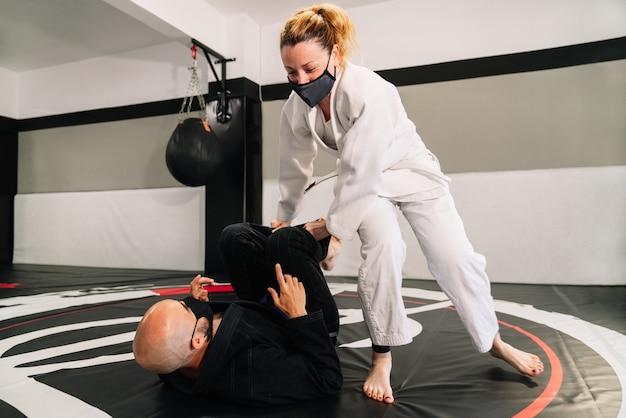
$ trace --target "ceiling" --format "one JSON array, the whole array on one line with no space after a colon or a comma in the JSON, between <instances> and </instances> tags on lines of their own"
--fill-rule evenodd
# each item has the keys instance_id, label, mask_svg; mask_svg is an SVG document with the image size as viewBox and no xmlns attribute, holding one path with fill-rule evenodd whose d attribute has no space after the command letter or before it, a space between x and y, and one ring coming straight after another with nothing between
<instances>
[{"instance_id":1,"label":"ceiling","mask_svg":"<svg viewBox=\"0 0 626 418\"><path fill-rule=\"evenodd\" d=\"M171 40L167 36L126 14L103 0L0 0L0 67L15 72L22 72L124 52L168 42ZM247 14L261 25L276 22L295 9L315 3L310 0L204 0L226 16L243 13ZM334 3L346 8L381 2L385 0L335 0Z\"/></svg>"}]
</instances>

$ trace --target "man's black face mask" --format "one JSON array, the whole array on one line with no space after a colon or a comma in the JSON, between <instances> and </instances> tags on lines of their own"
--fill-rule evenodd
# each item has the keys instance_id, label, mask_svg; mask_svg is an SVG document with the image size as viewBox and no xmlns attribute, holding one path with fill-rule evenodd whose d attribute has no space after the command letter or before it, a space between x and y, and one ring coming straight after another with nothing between
<instances>
[{"instance_id":1,"label":"man's black face mask","mask_svg":"<svg viewBox=\"0 0 626 418\"><path fill-rule=\"evenodd\" d=\"M190 296L183 299L183 301L187 307L189 307L194 314L196 318L196 326L199 318L206 318L208 321L208 327L207 332L205 335L211 340L213 333L213 311L209 303L201 301ZM195 332L195 325L193 330L192 339Z\"/></svg>"}]
</instances>

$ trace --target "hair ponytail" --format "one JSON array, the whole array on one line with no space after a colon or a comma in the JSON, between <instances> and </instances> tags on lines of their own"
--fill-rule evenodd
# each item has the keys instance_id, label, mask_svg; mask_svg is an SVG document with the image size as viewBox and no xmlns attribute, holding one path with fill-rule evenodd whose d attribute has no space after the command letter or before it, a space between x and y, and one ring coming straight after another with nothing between
<instances>
[{"instance_id":1,"label":"hair ponytail","mask_svg":"<svg viewBox=\"0 0 626 418\"><path fill-rule=\"evenodd\" d=\"M348 14L340 7L330 4L321 4L301 9L292 15L285 23L280 34L280 48L295 45L300 42L314 40L330 52L336 43L339 48L339 61L342 66L345 60L358 45L355 28Z\"/></svg>"}]
</instances>

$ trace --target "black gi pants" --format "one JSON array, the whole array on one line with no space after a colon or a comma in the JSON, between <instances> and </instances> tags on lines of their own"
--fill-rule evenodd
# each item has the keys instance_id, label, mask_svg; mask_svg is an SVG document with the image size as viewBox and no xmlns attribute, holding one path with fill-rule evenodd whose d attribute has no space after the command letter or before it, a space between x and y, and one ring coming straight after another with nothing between
<instances>
[{"instance_id":1,"label":"black gi pants","mask_svg":"<svg viewBox=\"0 0 626 418\"><path fill-rule=\"evenodd\" d=\"M258 302L267 296L267 287L279 290L275 275L275 264L280 263L284 274L289 274L298 278L304 285L307 297L307 312L322 310L326 325L331 337L336 337L339 327L339 316L337 306L329 290L319 263L327 254L330 237L317 241L302 225L282 228L273 233L271 228L249 223L237 223L224 228L219 239L222 258L235 292L240 299Z\"/></svg>"}]
</instances>

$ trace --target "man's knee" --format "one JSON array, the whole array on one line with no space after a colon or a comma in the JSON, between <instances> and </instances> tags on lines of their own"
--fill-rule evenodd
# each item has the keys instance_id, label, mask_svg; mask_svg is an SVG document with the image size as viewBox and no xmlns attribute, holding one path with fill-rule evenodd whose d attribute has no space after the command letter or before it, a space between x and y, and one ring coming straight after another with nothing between
<instances>
[{"instance_id":1,"label":"man's knee","mask_svg":"<svg viewBox=\"0 0 626 418\"><path fill-rule=\"evenodd\" d=\"M246 234L249 230L249 225L246 223L238 223L234 224L228 225L224 227L220 234L219 239L220 244L228 243L232 243L244 234Z\"/></svg>"},{"instance_id":2,"label":"man's knee","mask_svg":"<svg viewBox=\"0 0 626 418\"><path fill-rule=\"evenodd\" d=\"M269 238L270 243L274 245L278 248L285 248L292 247L298 243L302 238L307 231L302 228L290 226L281 228L273 232Z\"/></svg>"}]
</instances>

